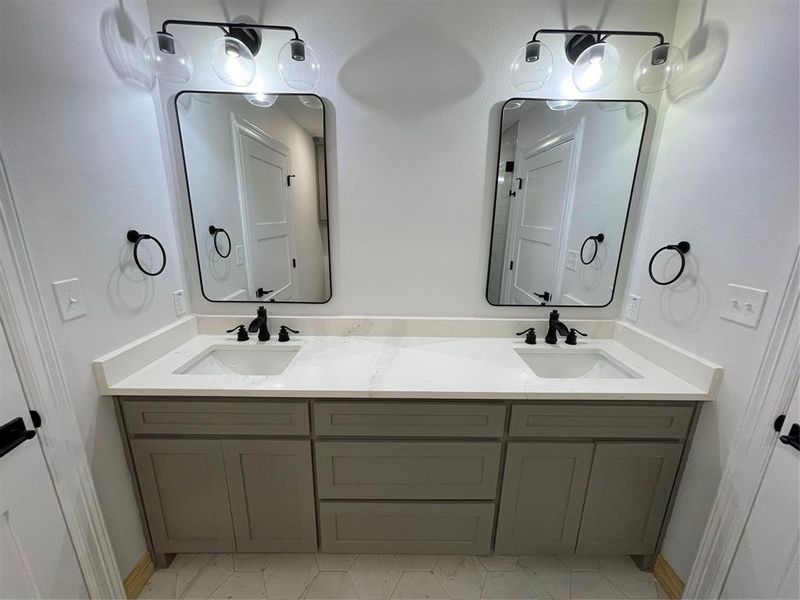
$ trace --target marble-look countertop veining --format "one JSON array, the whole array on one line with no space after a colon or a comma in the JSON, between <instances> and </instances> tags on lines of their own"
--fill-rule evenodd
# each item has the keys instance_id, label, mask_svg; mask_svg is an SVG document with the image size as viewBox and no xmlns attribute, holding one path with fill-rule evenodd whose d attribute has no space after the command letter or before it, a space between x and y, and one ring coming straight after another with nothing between
<instances>
[{"instance_id":1,"label":"marble-look countertop veining","mask_svg":"<svg viewBox=\"0 0 800 600\"><path fill-rule=\"evenodd\" d=\"M131 373L116 378L106 377L103 358L95 362L95 369L101 392L108 395L185 396L353 398L534 399L673 400L687 401L713 400L713 386L702 389L649 360L615 339L583 339L575 346L537 344L528 347L519 338L389 337L332 336L293 337L289 344L281 344L273 338L267 345L274 346L296 345L300 350L282 374L271 376L252 376L220 374L175 374L188 362L213 346L257 346L259 341L237 342L228 335L199 334L174 347ZM582 349L598 349L638 373L641 377L633 379L551 379L538 377L514 350L518 348L534 348L542 352L571 352Z\"/></svg>"}]
</instances>

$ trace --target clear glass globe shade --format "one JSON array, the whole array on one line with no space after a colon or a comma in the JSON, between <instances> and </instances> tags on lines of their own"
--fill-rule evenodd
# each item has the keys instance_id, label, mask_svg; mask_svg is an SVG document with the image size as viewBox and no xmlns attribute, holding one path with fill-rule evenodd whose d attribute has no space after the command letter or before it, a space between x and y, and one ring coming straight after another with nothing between
<instances>
[{"instance_id":1,"label":"clear glass globe shade","mask_svg":"<svg viewBox=\"0 0 800 600\"><path fill-rule=\"evenodd\" d=\"M526 92L533 91L541 88L549 79L553 71L553 55L548 46L540 42L536 42L538 45L539 55L537 60L530 62L526 61L527 47L522 47L515 56L511 66L512 80L514 85L519 91Z\"/></svg>"},{"instance_id":2,"label":"clear glass globe shade","mask_svg":"<svg viewBox=\"0 0 800 600\"><path fill-rule=\"evenodd\" d=\"M222 82L237 87L243 87L248 85L253 81L256 71L255 59L249 49L238 39L228 36L224 36L213 41L211 52L211 66L213 71Z\"/></svg>"},{"instance_id":3,"label":"clear glass globe shade","mask_svg":"<svg viewBox=\"0 0 800 600\"><path fill-rule=\"evenodd\" d=\"M264 108L273 106L278 99L278 94L254 93L252 94L246 94L245 99L254 106Z\"/></svg>"},{"instance_id":4,"label":"clear glass globe shade","mask_svg":"<svg viewBox=\"0 0 800 600\"><path fill-rule=\"evenodd\" d=\"M546 103L550 110L557 111L565 111L575 107L579 102L575 100L547 100Z\"/></svg>"},{"instance_id":5,"label":"clear glass globe shade","mask_svg":"<svg viewBox=\"0 0 800 600\"><path fill-rule=\"evenodd\" d=\"M669 44L660 44L643 55L638 62L634 72L634 82L638 90L643 93L654 93L666 89L683 68L685 61L683 53L679 47Z\"/></svg>"},{"instance_id":6,"label":"clear glass globe shade","mask_svg":"<svg viewBox=\"0 0 800 600\"><path fill-rule=\"evenodd\" d=\"M303 105L308 108L318 110L322 108L322 103L320 99L316 96L304 95L300 95L299 98Z\"/></svg>"},{"instance_id":7,"label":"clear glass globe shade","mask_svg":"<svg viewBox=\"0 0 800 600\"><path fill-rule=\"evenodd\" d=\"M313 89L319 79L320 73L320 66L316 54L311 46L300 40L291 40L281 47L278 56L278 68L283 81L290 87L297 90L306 91ZM302 60L298 60L298 50L302 50Z\"/></svg>"},{"instance_id":8,"label":"clear glass globe shade","mask_svg":"<svg viewBox=\"0 0 800 600\"><path fill-rule=\"evenodd\" d=\"M149 37L146 41L143 48L145 60L153 74L160 79L175 83L186 83L190 79L193 72L193 61L180 42L169 33L159 32Z\"/></svg>"},{"instance_id":9,"label":"clear glass globe shade","mask_svg":"<svg viewBox=\"0 0 800 600\"><path fill-rule=\"evenodd\" d=\"M588 92L599 90L607 86L613 79L617 72L620 62L620 56L618 50L607 42L601 42L591 46L582 52L574 63L572 75L573 82L579 91Z\"/></svg>"}]
</instances>

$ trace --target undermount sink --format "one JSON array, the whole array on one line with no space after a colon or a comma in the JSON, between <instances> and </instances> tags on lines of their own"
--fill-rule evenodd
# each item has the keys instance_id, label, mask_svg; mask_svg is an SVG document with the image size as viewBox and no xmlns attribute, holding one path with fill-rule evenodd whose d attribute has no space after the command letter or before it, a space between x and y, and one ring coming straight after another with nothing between
<instances>
[{"instance_id":1,"label":"undermount sink","mask_svg":"<svg viewBox=\"0 0 800 600\"><path fill-rule=\"evenodd\" d=\"M175 371L176 374L202 375L235 375L258 376L273 376L281 374L291 362L299 350L300 346L282 344L278 346L250 346L234 347L223 345L213 346L207 349Z\"/></svg>"},{"instance_id":2,"label":"undermount sink","mask_svg":"<svg viewBox=\"0 0 800 600\"><path fill-rule=\"evenodd\" d=\"M538 377L568 379L576 378L593 379L635 379L641 376L601 350L597 349L578 349L543 348L539 349L515 349L519 356Z\"/></svg>"}]
</instances>

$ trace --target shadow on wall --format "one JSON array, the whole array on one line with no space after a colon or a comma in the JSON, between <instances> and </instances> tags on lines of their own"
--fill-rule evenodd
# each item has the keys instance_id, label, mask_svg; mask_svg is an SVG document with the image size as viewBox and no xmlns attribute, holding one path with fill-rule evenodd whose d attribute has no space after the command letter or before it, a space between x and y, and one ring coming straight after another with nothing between
<instances>
[{"instance_id":1,"label":"shadow on wall","mask_svg":"<svg viewBox=\"0 0 800 600\"><path fill-rule=\"evenodd\" d=\"M660 313L664 321L681 330L692 330L708 319L710 309L709 300L709 291L706 284L700 279L699 264L695 257L691 254L687 254L685 271L677 282L662 288L660 296ZM673 276L679 268L679 256L673 252L669 259L664 262L661 269L654 268L658 277L667 280Z\"/></svg>"},{"instance_id":2,"label":"shadow on wall","mask_svg":"<svg viewBox=\"0 0 800 600\"><path fill-rule=\"evenodd\" d=\"M474 92L483 80L481 67L471 53L456 42L446 38L442 32L423 22L411 21L395 28L382 37L361 48L341 68L338 78L340 85L349 95L370 107L403 116L409 116L450 105Z\"/></svg>"},{"instance_id":3,"label":"shadow on wall","mask_svg":"<svg viewBox=\"0 0 800 600\"><path fill-rule=\"evenodd\" d=\"M686 63L676 80L669 86L667 94L670 101L675 102L708 88L718 76L726 57L729 41L728 29L724 23L714 21L706 23L705 18L708 0L704 0L700 11L699 22L697 28L688 39L680 44L685 53Z\"/></svg>"},{"instance_id":4,"label":"shadow on wall","mask_svg":"<svg viewBox=\"0 0 800 600\"><path fill-rule=\"evenodd\" d=\"M139 270L133 259L132 246L129 242L125 241L119 252L118 264L109 277L107 285L107 298L111 308L117 316L126 317L135 316L144 312L153 304L155 293L155 284L152 277L147 276ZM153 269L160 259L160 254L156 257L147 245L141 244L139 251L139 256L142 263L147 269Z\"/></svg>"},{"instance_id":5,"label":"shadow on wall","mask_svg":"<svg viewBox=\"0 0 800 600\"><path fill-rule=\"evenodd\" d=\"M124 9L122 1L120 0L116 6L107 10L102 14L100 22L100 34L102 45L110 64L122 81L135 87L147 90L152 89L155 83L155 77L149 69L142 50L145 40L145 36L135 25Z\"/></svg>"}]
</instances>

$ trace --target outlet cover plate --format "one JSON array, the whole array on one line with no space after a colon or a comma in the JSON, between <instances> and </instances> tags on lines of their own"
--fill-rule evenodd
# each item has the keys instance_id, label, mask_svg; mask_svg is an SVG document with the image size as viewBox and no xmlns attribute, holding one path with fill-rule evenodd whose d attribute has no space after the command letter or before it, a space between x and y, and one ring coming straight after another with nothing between
<instances>
[{"instance_id":1,"label":"outlet cover plate","mask_svg":"<svg viewBox=\"0 0 800 600\"><path fill-rule=\"evenodd\" d=\"M173 294L174 305L176 316L182 316L186 314L186 308L184 294L184 290L175 290Z\"/></svg>"},{"instance_id":2,"label":"outlet cover plate","mask_svg":"<svg viewBox=\"0 0 800 600\"><path fill-rule=\"evenodd\" d=\"M634 323L638 321L642 300L641 297L633 294L629 294L625 308L624 318L627 320Z\"/></svg>"},{"instance_id":3,"label":"outlet cover plate","mask_svg":"<svg viewBox=\"0 0 800 600\"><path fill-rule=\"evenodd\" d=\"M64 280L51 283L52 285L58 307L61 315L62 321L68 321L88 314L84 299L83 291L79 279L73 278Z\"/></svg>"},{"instance_id":4,"label":"outlet cover plate","mask_svg":"<svg viewBox=\"0 0 800 600\"><path fill-rule=\"evenodd\" d=\"M726 290L725 303L720 316L724 319L739 323L752 328L757 328L766 300L768 291L735 284L728 284Z\"/></svg>"}]
</instances>

